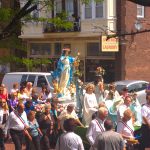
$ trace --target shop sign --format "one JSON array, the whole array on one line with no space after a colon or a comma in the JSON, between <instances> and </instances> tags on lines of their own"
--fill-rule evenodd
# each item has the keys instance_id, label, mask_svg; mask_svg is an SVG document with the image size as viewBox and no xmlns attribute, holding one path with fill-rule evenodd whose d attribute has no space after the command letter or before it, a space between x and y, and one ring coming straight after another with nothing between
<instances>
[{"instance_id":1,"label":"shop sign","mask_svg":"<svg viewBox=\"0 0 150 150\"><path fill-rule=\"evenodd\" d=\"M119 45L118 38L113 38L107 39L107 36L102 36L101 39L101 51L104 52L118 52L119 50Z\"/></svg>"}]
</instances>

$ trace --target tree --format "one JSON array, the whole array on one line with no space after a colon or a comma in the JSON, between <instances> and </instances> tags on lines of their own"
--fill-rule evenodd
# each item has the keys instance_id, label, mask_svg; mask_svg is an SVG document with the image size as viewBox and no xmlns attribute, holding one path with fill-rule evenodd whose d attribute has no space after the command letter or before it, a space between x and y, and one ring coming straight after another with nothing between
<instances>
[{"instance_id":1,"label":"tree","mask_svg":"<svg viewBox=\"0 0 150 150\"><path fill-rule=\"evenodd\" d=\"M6 22L6 26L2 29L1 28L0 36L0 40L5 39L16 33L17 26L15 25L19 22L26 16L28 16L32 11L37 10L37 9L37 5L40 4L41 6L42 7L38 9L38 11L40 11L44 8L46 7L51 8L53 9L55 0L22 0L25 3L23 7L20 8L21 4L20 5L21 0L15 0L14 1L15 6L17 6L17 10L15 7L14 10L13 10L9 8L9 9L4 8L0 9L0 22ZM150 1L148 0L128 0L128 1L145 6L150 6ZM82 3L85 3L87 4L91 1L89 0L81 0ZM104 1L102 0L96 0L94 1L100 2ZM45 17L45 19L43 18L44 22L46 19ZM40 22L42 20L41 18Z\"/></svg>"},{"instance_id":2,"label":"tree","mask_svg":"<svg viewBox=\"0 0 150 150\"><path fill-rule=\"evenodd\" d=\"M17 28L16 29L16 24L22 20L26 17L29 19L34 19L30 17L28 17L29 14L35 10L40 11L41 11L46 7L48 9L52 9L54 8L54 4L55 0L22 0L14 0L14 4L17 6L18 6L16 10L16 6L14 9L8 9L4 8L0 9L0 22L1 22L5 21L6 25L1 31L0 34L0 40L5 39L9 37L15 33ZM90 0L81 0L82 3L86 3L86 4L90 2ZM44 21L49 18L39 18L40 21ZM25 3L23 7L20 7L22 1ZM104 1L102 0L96 0L94 1L100 2ZM41 8L38 8L37 5L39 5L40 3Z\"/></svg>"}]
</instances>

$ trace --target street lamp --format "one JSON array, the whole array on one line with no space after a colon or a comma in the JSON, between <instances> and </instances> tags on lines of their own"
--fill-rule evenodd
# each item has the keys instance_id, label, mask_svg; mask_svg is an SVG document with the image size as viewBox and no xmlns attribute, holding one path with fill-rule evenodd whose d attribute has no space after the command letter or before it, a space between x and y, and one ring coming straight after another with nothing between
<instances>
[{"instance_id":1,"label":"street lamp","mask_svg":"<svg viewBox=\"0 0 150 150\"><path fill-rule=\"evenodd\" d=\"M136 30L139 31L141 30L142 26L141 22L138 20L136 20L134 25L135 25Z\"/></svg>"}]
</instances>

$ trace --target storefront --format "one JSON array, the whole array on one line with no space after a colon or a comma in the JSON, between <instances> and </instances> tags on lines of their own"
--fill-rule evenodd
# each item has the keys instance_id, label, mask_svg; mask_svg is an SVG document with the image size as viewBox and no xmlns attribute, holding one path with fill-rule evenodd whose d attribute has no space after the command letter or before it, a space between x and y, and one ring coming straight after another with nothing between
<instances>
[{"instance_id":1,"label":"storefront","mask_svg":"<svg viewBox=\"0 0 150 150\"><path fill-rule=\"evenodd\" d=\"M61 51L63 47L69 47L72 49L71 56L75 57L77 55L77 51L81 52L80 53L80 64L79 68L81 73L82 73L81 79L86 82L94 81L95 77L95 71L98 66L102 66L104 68L106 72L104 76L104 79L106 83L107 83L111 82L115 80L115 53L107 52L102 52L100 48L100 45L98 41L86 40L79 41L77 40L68 41L52 42L45 42L47 41L41 42L38 41L34 42L30 42L29 44L29 48L30 50L28 54L28 57L33 58L48 58L50 61L50 63L46 65L43 64L37 68L34 68L34 71L45 71L47 72L55 70L57 66L57 63L61 54Z\"/></svg>"}]
</instances>

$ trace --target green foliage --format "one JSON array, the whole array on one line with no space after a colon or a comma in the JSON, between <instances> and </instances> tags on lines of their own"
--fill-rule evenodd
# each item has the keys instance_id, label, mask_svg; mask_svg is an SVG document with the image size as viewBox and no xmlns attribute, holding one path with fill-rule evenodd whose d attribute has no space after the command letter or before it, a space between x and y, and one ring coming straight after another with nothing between
<instances>
[{"instance_id":1,"label":"green foliage","mask_svg":"<svg viewBox=\"0 0 150 150\"><path fill-rule=\"evenodd\" d=\"M94 1L92 0L81 0L82 4L88 4L92 1ZM96 2L103 2L105 0L94 0Z\"/></svg>"},{"instance_id":2,"label":"green foliage","mask_svg":"<svg viewBox=\"0 0 150 150\"><path fill-rule=\"evenodd\" d=\"M59 13L56 17L51 19L51 21L55 26L57 30L65 29L66 30L74 28L73 27L73 22L68 21L68 14L65 12L61 12L63 13Z\"/></svg>"},{"instance_id":3,"label":"green foliage","mask_svg":"<svg viewBox=\"0 0 150 150\"><path fill-rule=\"evenodd\" d=\"M15 35L12 36L6 39L2 40L0 40L0 48L13 49L19 49L23 51L27 51L25 44L24 46L23 44L21 39L20 39Z\"/></svg>"},{"instance_id":4,"label":"green foliage","mask_svg":"<svg viewBox=\"0 0 150 150\"><path fill-rule=\"evenodd\" d=\"M0 8L0 22L6 22L10 21L10 20L12 16L12 10L9 8Z\"/></svg>"},{"instance_id":5,"label":"green foliage","mask_svg":"<svg viewBox=\"0 0 150 150\"><path fill-rule=\"evenodd\" d=\"M22 62L21 58L16 57L12 55L8 56L2 57L0 57L0 64L5 64L9 62L10 63L15 63L13 62L20 63Z\"/></svg>"},{"instance_id":6,"label":"green foliage","mask_svg":"<svg viewBox=\"0 0 150 150\"><path fill-rule=\"evenodd\" d=\"M24 58L22 59L22 63L26 66L28 71L30 71L33 67L33 60L32 59Z\"/></svg>"}]
</instances>

